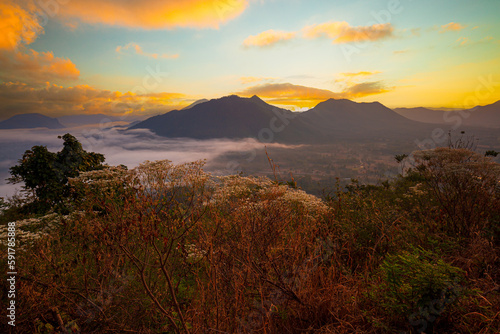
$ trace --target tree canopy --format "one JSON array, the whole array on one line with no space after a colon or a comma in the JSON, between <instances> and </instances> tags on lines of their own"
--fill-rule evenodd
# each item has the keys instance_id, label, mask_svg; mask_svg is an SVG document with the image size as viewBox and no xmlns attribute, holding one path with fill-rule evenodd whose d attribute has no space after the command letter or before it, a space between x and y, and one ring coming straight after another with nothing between
<instances>
[{"instance_id":1,"label":"tree canopy","mask_svg":"<svg viewBox=\"0 0 500 334\"><path fill-rule=\"evenodd\" d=\"M82 147L81 143L72 135L68 133L63 136L58 138L64 139L63 148L60 152L54 153L49 151L46 146L34 146L25 152L23 156L18 162L18 164L10 168L11 177L8 179L9 183L14 183L24 182L23 190L33 194L36 202L46 208L60 203L70 195L68 183L68 178L74 177L78 176L80 172L103 169L104 155L97 153L85 151Z\"/></svg>"}]
</instances>

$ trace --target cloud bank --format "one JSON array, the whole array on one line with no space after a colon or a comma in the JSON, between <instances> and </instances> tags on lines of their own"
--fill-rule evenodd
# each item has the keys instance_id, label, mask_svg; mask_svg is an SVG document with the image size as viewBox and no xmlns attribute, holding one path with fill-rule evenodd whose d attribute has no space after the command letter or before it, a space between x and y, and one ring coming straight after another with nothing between
<instances>
[{"instance_id":1,"label":"cloud bank","mask_svg":"<svg viewBox=\"0 0 500 334\"><path fill-rule=\"evenodd\" d=\"M324 37L331 39L333 44L339 44L370 41L375 41L387 38L393 36L394 27L389 23L376 24L369 26L352 26L348 23L344 21L334 21L311 25L304 27L301 31L301 35L297 32L291 32L268 30L256 35L247 37L243 43L243 47L267 47L296 38L300 36L306 39L314 39Z\"/></svg>"},{"instance_id":2,"label":"cloud bank","mask_svg":"<svg viewBox=\"0 0 500 334\"><path fill-rule=\"evenodd\" d=\"M358 98L366 96L384 93L390 91L381 81L367 82L348 85L342 92L334 92L329 90L297 85L289 83L269 83L257 85L249 87L235 94L248 97L257 95L271 103L290 106L295 106L300 108L309 107L313 107L317 104L330 98L341 99L349 99Z\"/></svg>"},{"instance_id":3,"label":"cloud bank","mask_svg":"<svg viewBox=\"0 0 500 334\"><path fill-rule=\"evenodd\" d=\"M187 28L217 28L222 24L235 18L242 14L248 5L248 1L244 0L177 0L173 1L157 0L132 1L114 0L72 0L61 6L60 11L63 16L93 24L102 24L132 28L157 29L182 27Z\"/></svg>"},{"instance_id":4,"label":"cloud bank","mask_svg":"<svg viewBox=\"0 0 500 334\"><path fill-rule=\"evenodd\" d=\"M0 114L2 118L7 118L19 113L37 112L53 117L75 114L91 114L102 113L114 116L120 116L128 114L135 116L143 116L163 113L188 104L185 100L186 95L178 93L156 93L138 94L130 92L124 93L99 89L86 85L79 85L71 87L65 87L47 83L41 87L34 87L27 84L7 82L9 83L0 83Z\"/></svg>"},{"instance_id":5,"label":"cloud bank","mask_svg":"<svg viewBox=\"0 0 500 334\"><path fill-rule=\"evenodd\" d=\"M202 140L186 139L170 139L157 136L148 130L142 129L124 132L119 129L101 129L97 124L94 128L90 127L53 130L39 129L7 130L0 130L0 152L3 152L0 164L0 197L12 196L19 186L6 184L5 178L9 176L8 168L15 165L25 151L35 145L45 145L51 152L61 151L63 141L56 136L69 132L76 136L85 150L104 154L108 165L118 165L123 164L132 168L147 160L169 160L176 164L180 163L206 159L207 161L206 169L217 174L228 172L227 170L218 170L220 163L215 161L221 155L231 152L239 153L256 150L264 150L265 146L270 147L286 147L281 144L263 144L254 139L231 140L225 139Z\"/></svg>"}]
</instances>

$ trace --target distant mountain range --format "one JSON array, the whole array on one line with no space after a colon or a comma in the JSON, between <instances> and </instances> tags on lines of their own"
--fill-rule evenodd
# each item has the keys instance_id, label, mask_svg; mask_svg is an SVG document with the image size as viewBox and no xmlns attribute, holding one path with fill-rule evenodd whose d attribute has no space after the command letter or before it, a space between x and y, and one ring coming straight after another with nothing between
<instances>
[{"instance_id":1,"label":"distant mountain range","mask_svg":"<svg viewBox=\"0 0 500 334\"><path fill-rule=\"evenodd\" d=\"M11 129L34 128L38 128L59 129L64 127L56 118L52 118L38 113L28 113L16 115L10 118L0 122L0 129Z\"/></svg>"},{"instance_id":2,"label":"distant mountain range","mask_svg":"<svg viewBox=\"0 0 500 334\"><path fill-rule=\"evenodd\" d=\"M419 107L421 108L395 108L394 111L409 119L421 122L437 124L456 124L460 119L461 125L468 126L494 128L500 128L500 100L492 104L484 106L477 106L471 109L453 110L435 110Z\"/></svg>"},{"instance_id":3,"label":"distant mountain range","mask_svg":"<svg viewBox=\"0 0 500 334\"><path fill-rule=\"evenodd\" d=\"M271 137L275 141L298 142L319 142L336 138L360 138L378 136L390 134L407 134L419 129L428 128L425 124L409 120L377 102L369 103L358 103L344 99L340 100L330 99L305 112L294 112L269 105L258 97L244 98L233 95L196 104L189 109L172 111L164 114L152 117L129 128L136 129L142 128L149 129L160 136L171 137L185 137L201 139L216 138L239 138L254 137L265 141Z\"/></svg>"},{"instance_id":4,"label":"distant mountain range","mask_svg":"<svg viewBox=\"0 0 500 334\"><path fill-rule=\"evenodd\" d=\"M276 120L274 125L270 123L273 118L283 117L288 122L287 131L274 131L273 135L282 140L289 139L289 135L293 133L301 133L307 126L302 127L299 123L292 119L295 115L290 111L269 105L256 96L249 98L243 98L234 95L216 99L196 104L188 109L171 111L162 115L152 117L129 128L133 129L146 128L161 136L168 137L184 137L200 139L219 138L241 138L256 137L260 134L264 137L270 134L261 132L264 128L281 127L282 121Z\"/></svg>"},{"instance_id":5,"label":"distant mountain range","mask_svg":"<svg viewBox=\"0 0 500 334\"><path fill-rule=\"evenodd\" d=\"M131 122L128 129L148 129L160 136L175 138L209 139L214 138L257 138L262 141L313 143L326 142L336 139L391 139L420 136L423 131L431 131L438 123L445 128L451 128L458 123L462 127L500 128L500 101L493 104L465 110L447 111L422 108L399 108L392 110L377 102L367 103L359 103L344 99L330 99L320 103L315 107L305 112L294 112L273 106L265 102L258 97L244 98L234 95L208 100L199 100L180 110L175 110L140 121ZM0 129L14 129L43 127L51 129L59 129L65 127L120 121L120 118L103 114L62 116L56 119L36 113L16 115L0 123ZM472 129L476 133L484 130Z\"/></svg>"},{"instance_id":6,"label":"distant mountain range","mask_svg":"<svg viewBox=\"0 0 500 334\"><path fill-rule=\"evenodd\" d=\"M120 121L120 117L111 116L103 114L78 114L76 115L70 115L62 116L57 118L61 123L68 127L73 126L77 126L93 124L104 124L106 123Z\"/></svg>"}]
</instances>

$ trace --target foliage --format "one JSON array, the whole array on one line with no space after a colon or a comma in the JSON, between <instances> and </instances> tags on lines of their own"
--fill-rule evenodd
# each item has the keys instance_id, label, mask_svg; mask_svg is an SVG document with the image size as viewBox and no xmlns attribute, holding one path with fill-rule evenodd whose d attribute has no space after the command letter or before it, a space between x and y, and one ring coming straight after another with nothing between
<instances>
[{"instance_id":1,"label":"foliage","mask_svg":"<svg viewBox=\"0 0 500 334\"><path fill-rule=\"evenodd\" d=\"M437 148L433 150L415 152L416 171L425 178L425 182L434 197L439 203L440 207L445 213L447 217L444 227L449 231L458 235L469 235L475 231L482 230L491 223L491 217L499 212L500 204L499 192L500 188L500 165L494 162L489 158L465 149Z\"/></svg>"},{"instance_id":2,"label":"foliage","mask_svg":"<svg viewBox=\"0 0 500 334\"><path fill-rule=\"evenodd\" d=\"M35 197L35 202L30 205L30 209L43 212L57 205L62 203L65 198L69 197L70 191L67 184L68 178L77 176L81 172L89 171L102 168L104 160L104 155L92 152L86 152L76 138L68 133L61 137L64 141L63 148L60 152L55 153L51 152L44 146L35 146L25 152L22 158L18 162L19 164L10 168L11 177L8 179L10 183L15 183L24 182L23 188L27 192L32 192Z\"/></svg>"},{"instance_id":3,"label":"foliage","mask_svg":"<svg viewBox=\"0 0 500 334\"><path fill-rule=\"evenodd\" d=\"M409 332L470 333L494 334L500 326L500 248L494 227L498 225L498 191L494 186L498 165L469 151L430 150L416 154L418 165L396 178L377 185L364 185L354 181L345 191L339 184L336 193L323 200L274 179L236 175L217 177L204 172L202 161L175 165L168 161L146 162L133 169L106 166L101 169L69 174L67 186L74 198L68 216L59 213L16 220L18 285L16 300L18 329L22 332L161 333L368 333ZM475 224L454 223L447 211L456 204L438 197L445 191L460 191L474 199L462 200L482 212ZM6 225L0 231L4 241L8 229ZM457 210L455 218L464 216L463 211ZM2 279L2 289L7 292L6 280ZM6 266L7 257L2 256L0 262Z\"/></svg>"},{"instance_id":4,"label":"foliage","mask_svg":"<svg viewBox=\"0 0 500 334\"><path fill-rule=\"evenodd\" d=\"M410 251L405 251L401 253L388 256L380 266L380 273L381 283L377 282L370 288L370 297L376 301L389 314L401 317L410 320L410 324L417 329L417 332L424 332L431 333L433 322L444 312L446 307L457 299L461 293L462 270L448 264L430 252L419 248L415 248Z\"/></svg>"}]
</instances>

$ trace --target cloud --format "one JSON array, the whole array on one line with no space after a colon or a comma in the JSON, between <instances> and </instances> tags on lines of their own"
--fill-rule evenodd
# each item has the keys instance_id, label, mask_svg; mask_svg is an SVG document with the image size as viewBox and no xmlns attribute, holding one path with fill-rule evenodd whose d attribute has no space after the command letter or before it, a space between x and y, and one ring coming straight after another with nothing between
<instances>
[{"instance_id":1,"label":"cloud","mask_svg":"<svg viewBox=\"0 0 500 334\"><path fill-rule=\"evenodd\" d=\"M318 24L316 24L303 28L303 37L311 39L321 37L326 37L332 39L332 44L338 44L354 42L373 41L391 37L394 29L390 23L381 24L377 24L369 26L361 26L353 27L343 20L342 22L329 22Z\"/></svg>"},{"instance_id":2,"label":"cloud","mask_svg":"<svg viewBox=\"0 0 500 334\"><path fill-rule=\"evenodd\" d=\"M380 80L375 82L366 82L353 85L349 87L344 91L342 93L345 97L350 99L363 97L371 95L379 94L388 92L392 89L387 88Z\"/></svg>"},{"instance_id":3,"label":"cloud","mask_svg":"<svg viewBox=\"0 0 500 334\"><path fill-rule=\"evenodd\" d=\"M245 47L268 47L276 44L282 42L295 38L296 34L295 32L276 31L271 29L254 36L250 36L244 40L243 45Z\"/></svg>"},{"instance_id":4,"label":"cloud","mask_svg":"<svg viewBox=\"0 0 500 334\"><path fill-rule=\"evenodd\" d=\"M440 33L444 33L448 31L459 31L465 28L466 26L459 23L451 22L449 23L441 26L441 28Z\"/></svg>"},{"instance_id":5,"label":"cloud","mask_svg":"<svg viewBox=\"0 0 500 334\"><path fill-rule=\"evenodd\" d=\"M57 57L51 52L39 52L29 49L24 52L16 51L11 52L7 51L0 51L0 79L4 81L16 81L20 80L32 83L42 83L47 81L60 80L75 80L79 78L80 72L71 60Z\"/></svg>"},{"instance_id":6,"label":"cloud","mask_svg":"<svg viewBox=\"0 0 500 334\"><path fill-rule=\"evenodd\" d=\"M42 2L36 2L29 0L21 0L17 1L7 0L3 0L0 4L0 26L3 32L0 36L0 80L7 81L26 81L32 84L50 81L69 80L74 80L78 79L80 73L76 66L71 60L57 57L51 52L39 52L25 47L34 42L39 35L44 33L43 24L45 22L40 22L43 16L41 10Z\"/></svg>"},{"instance_id":7,"label":"cloud","mask_svg":"<svg viewBox=\"0 0 500 334\"><path fill-rule=\"evenodd\" d=\"M39 22L35 14L36 10L36 6L31 2L25 1L3 0L0 4L0 31L3 31L0 35L0 50L14 50L21 45L31 44L36 39L39 34L43 33L43 28Z\"/></svg>"},{"instance_id":8,"label":"cloud","mask_svg":"<svg viewBox=\"0 0 500 334\"><path fill-rule=\"evenodd\" d=\"M0 130L0 151L8 154L0 165L0 196L13 195L18 185L5 185L5 179L8 175L8 168L16 164L18 159L22 157L23 152L35 145L43 145L53 152L61 151L63 141L56 136L69 132L79 140L85 150L104 154L106 163L113 165L123 164L131 168L135 167L146 160L154 161L167 159L176 164L206 159L207 163L205 170L218 174L228 173L226 160L221 159L224 154L235 152L244 156L247 151L257 152L265 158L265 147L289 147L282 144L272 143L264 144L254 139L231 140L227 139L198 140L192 139L173 139L160 137L145 129L141 129L124 132L118 129L104 129L97 126L94 130L73 128L54 130L36 129Z\"/></svg>"},{"instance_id":9,"label":"cloud","mask_svg":"<svg viewBox=\"0 0 500 334\"><path fill-rule=\"evenodd\" d=\"M369 76L381 73L380 71L372 71L374 72L366 71L359 71L361 72L356 72L354 73L350 72L338 73L341 75L347 77L367 76Z\"/></svg>"},{"instance_id":10,"label":"cloud","mask_svg":"<svg viewBox=\"0 0 500 334\"><path fill-rule=\"evenodd\" d=\"M60 6L60 12L63 16L74 18L87 23L113 25L132 28L157 29L182 27L191 28L217 28L222 24L241 15L248 6L248 0L166 0L125 1L121 0L72 0Z\"/></svg>"},{"instance_id":11,"label":"cloud","mask_svg":"<svg viewBox=\"0 0 500 334\"><path fill-rule=\"evenodd\" d=\"M270 83L253 86L235 94L243 96L250 96L257 95L271 103L294 106L302 108L307 107L313 107L319 102L332 98L339 99L350 99L388 92L390 89L386 88L380 80L376 82L368 82L356 84L346 87L342 92L333 92L329 90L315 88L287 83Z\"/></svg>"},{"instance_id":12,"label":"cloud","mask_svg":"<svg viewBox=\"0 0 500 334\"><path fill-rule=\"evenodd\" d=\"M163 92L162 93L135 94L130 92L124 93L116 91L102 90L86 85L79 85L72 87L64 87L48 83L43 87L36 87L21 83L0 83L0 114L4 119L20 113L37 112L54 117L75 114L94 114L101 113L118 116L125 115L132 117L163 113L176 108L187 105L185 94Z\"/></svg>"},{"instance_id":13,"label":"cloud","mask_svg":"<svg viewBox=\"0 0 500 334\"><path fill-rule=\"evenodd\" d=\"M118 46L115 50L116 52L120 54L124 54L123 50L124 51L126 51L132 49L134 50L136 54L156 59L160 58L169 59L175 59L179 57L179 55L177 54L166 54L148 53L143 51L143 49L137 44L133 42L129 43L124 46Z\"/></svg>"},{"instance_id":14,"label":"cloud","mask_svg":"<svg viewBox=\"0 0 500 334\"><path fill-rule=\"evenodd\" d=\"M461 45L459 46L463 46L469 43L470 41L471 40L467 37L461 37L456 41Z\"/></svg>"},{"instance_id":15,"label":"cloud","mask_svg":"<svg viewBox=\"0 0 500 334\"><path fill-rule=\"evenodd\" d=\"M276 78L268 77L254 77L250 76L248 77L242 77L240 78L240 82L243 84L247 84L252 83L266 81L271 81L275 79Z\"/></svg>"}]
</instances>

